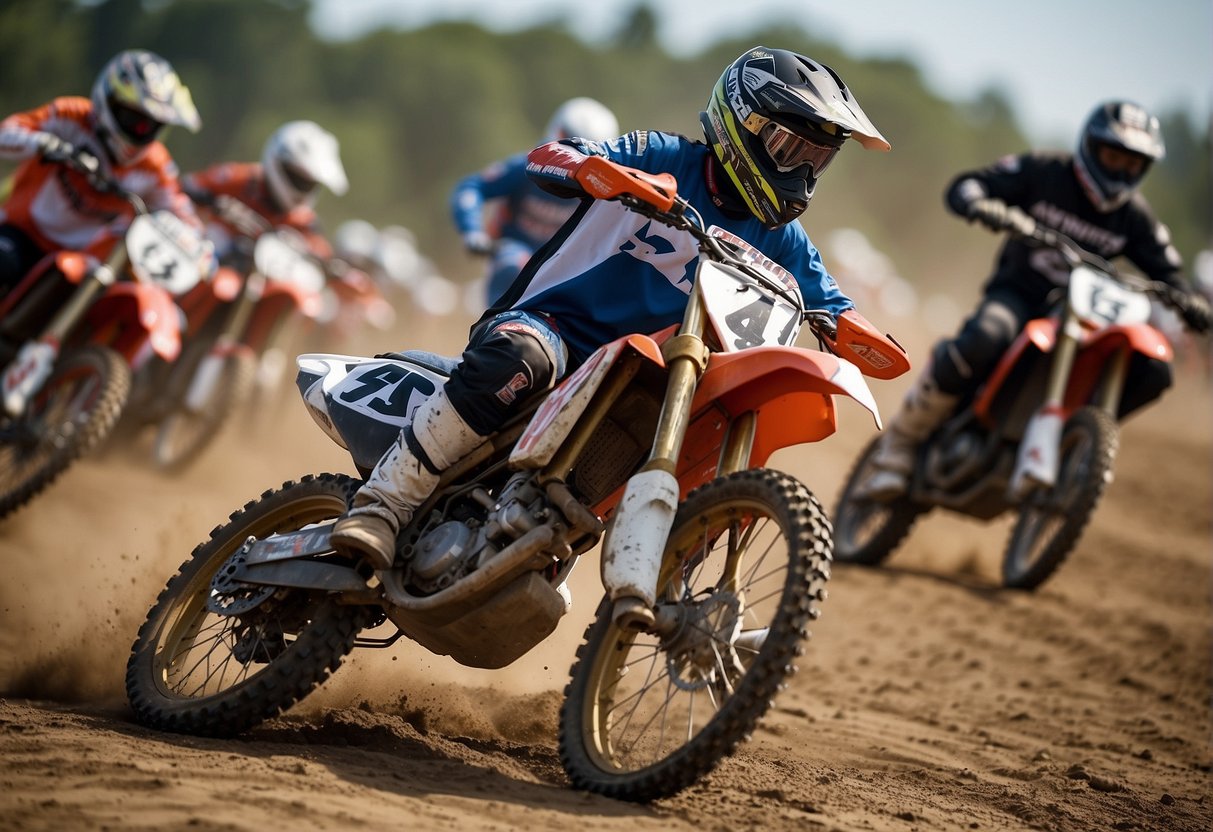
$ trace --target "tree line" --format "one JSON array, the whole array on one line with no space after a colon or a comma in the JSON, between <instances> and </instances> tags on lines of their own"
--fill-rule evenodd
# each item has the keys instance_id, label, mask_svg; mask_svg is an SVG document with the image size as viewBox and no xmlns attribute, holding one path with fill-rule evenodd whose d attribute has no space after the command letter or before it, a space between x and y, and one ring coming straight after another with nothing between
<instances>
[{"instance_id":1,"label":"tree line","mask_svg":"<svg viewBox=\"0 0 1213 832\"><path fill-rule=\"evenodd\" d=\"M184 171L233 159L256 159L268 134L286 119L311 118L338 135L352 190L344 197L322 196L317 208L330 229L348 217L409 227L449 277L472 277L482 266L462 255L447 209L450 190L459 176L535 144L553 109L577 94L598 98L615 111L624 129L655 128L701 138L698 116L722 70L745 49L758 43L798 50L834 67L895 149L889 155L864 152L854 142L839 156L802 221L815 239L834 228L857 227L893 259L903 276L923 288L970 282L975 292L990 264L995 242L945 214L941 193L955 172L1030 148L1006 95L993 88L968 101L947 100L929 89L916 65L903 59L857 59L808 33L784 27L720 41L691 57L671 57L656 40L655 13L641 2L613 37L589 46L557 21L504 35L467 23L441 23L410 31L382 29L350 41L328 41L309 26L309 0L7 0L0 8L0 115L29 108L62 94L87 94L101 65L121 48L148 48L169 58L193 93L205 126L199 134L171 133L166 140ZM1188 260L1211 242L1209 125L1195 126L1184 112L1163 114L1169 157L1151 173L1144 189ZM1074 113L1075 131L1087 113Z\"/></svg>"}]
</instances>

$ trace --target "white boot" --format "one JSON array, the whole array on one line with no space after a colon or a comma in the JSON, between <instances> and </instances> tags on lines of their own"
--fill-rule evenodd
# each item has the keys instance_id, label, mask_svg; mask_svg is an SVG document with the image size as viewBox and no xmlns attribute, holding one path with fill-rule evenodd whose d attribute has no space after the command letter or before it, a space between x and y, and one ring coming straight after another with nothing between
<instances>
[{"instance_id":1,"label":"white boot","mask_svg":"<svg viewBox=\"0 0 1213 832\"><path fill-rule=\"evenodd\" d=\"M952 412L960 396L940 392L928 370L922 374L903 399L902 406L881 438L870 461L874 470L867 480L859 484L852 494L852 498L886 501L903 495L907 490L918 447Z\"/></svg>"},{"instance_id":2,"label":"white boot","mask_svg":"<svg viewBox=\"0 0 1213 832\"><path fill-rule=\"evenodd\" d=\"M334 524L330 538L336 550L353 557L364 557L377 569L390 569L396 553L396 540L400 527L409 522L415 509L430 496L439 480L441 473L484 441L458 414L448 400L444 388L417 408L411 426L404 429L397 441L383 456L355 495L352 508ZM404 437L409 429L433 468L429 467L408 445Z\"/></svg>"}]
</instances>

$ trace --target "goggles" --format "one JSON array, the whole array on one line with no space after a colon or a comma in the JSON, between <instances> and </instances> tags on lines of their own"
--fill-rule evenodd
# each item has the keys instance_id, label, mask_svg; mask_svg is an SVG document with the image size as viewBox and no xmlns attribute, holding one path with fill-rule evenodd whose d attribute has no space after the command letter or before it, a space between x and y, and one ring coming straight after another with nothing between
<instances>
[{"instance_id":1,"label":"goggles","mask_svg":"<svg viewBox=\"0 0 1213 832\"><path fill-rule=\"evenodd\" d=\"M308 174L300 168L290 163L284 163L281 167L286 178L291 187L297 191L304 194L309 194L318 187L319 183Z\"/></svg>"},{"instance_id":2,"label":"goggles","mask_svg":"<svg viewBox=\"0 0 1213 832\"><path fill-rule=\"evenodd\" d=\"M826 169L838 151L839 147L817 143L772 121L768 121L760 130L758 135L772 161L780 172L789 172L805 164L809 164L815 177L820 176Z\"/></svg>"},{"instance_id":3,"label":"goggles","mask_svg":"<svg viewBox=\"0 0 1213 832\"><path fill-rule=\"evenodd\" d=\"M157 139L165 127L163 123L140 111L120 103L111 103L111 109L115 122L125 138L134 144L140 146L148 144Z\"/></svg>"}]
</instances>

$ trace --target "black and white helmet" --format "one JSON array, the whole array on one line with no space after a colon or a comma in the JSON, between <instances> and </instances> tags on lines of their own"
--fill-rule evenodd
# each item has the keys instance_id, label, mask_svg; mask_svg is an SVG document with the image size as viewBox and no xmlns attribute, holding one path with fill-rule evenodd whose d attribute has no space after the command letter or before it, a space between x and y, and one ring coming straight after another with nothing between
<instances>
[{"instance_id":1,"label":"black and white helmet","mask_svg":"<svg viewBox=\"0 0 1213 832\"><path fill-rule=\"evenodd\" d=\"M147 50L127 50L118 54L107 63L96 79L91 92L91 98L97 134L115 164L124 166L135 163L145 155L149 147L162 136L167 127L177 125L196 133L202 125L189 91L167 60Z\"/></svg>"},{"instance_id":2,"label":"black and white helmet","mask_svg":"<svg viewBox=\"0 0 1213 832\"><path fill-rule=\"evenodd\" d=\"M742 55L723 72L700 119L708 142L752 213L770 228L785 224L802 214L814 192L815 185L847 138L853 137L868 149L890 150L890 146L864 112L841 78L829 67L792 51L755 47Z\"/></svg>"},{"instance_id":3,"label":"black and white helmet","mask_svg":"<svg viewBox=\"0 0 1213 832\"><path fill-rule=\"evenodd\" d=\"M1086 194L1096 208L1103 212L1111 211L1125 204L1136 190L1152 163L1165 157L1165 148L1159 120L1140 105L1127 101L1108 101L1097 106L1087 119L1080 133L1074 164L1076 175ZM1107 167L1100 159L1100 147L1107 147L1140 157L1142 163L1132 169Z\"/></svg>"},{"instance_id":4,"label":"black and white helmet","mask_svg":"<svg viewBox=\"0 0 1213 832\"><path fill-rule=\"evenodd\" d=\"M312 121L290 121L278 128L266 142L262 156L262 163L270 193L281 209L287 211L314 201L316 189L322 185L339 197L348 191L348 181L339 153L338 141L333 135Z\"/></svg>"}]
</instances>

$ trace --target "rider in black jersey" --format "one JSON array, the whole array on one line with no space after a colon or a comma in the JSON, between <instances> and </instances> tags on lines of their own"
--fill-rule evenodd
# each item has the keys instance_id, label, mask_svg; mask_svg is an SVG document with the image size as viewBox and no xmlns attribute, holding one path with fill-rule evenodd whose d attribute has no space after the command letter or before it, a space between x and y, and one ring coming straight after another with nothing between
<instances>
[{"instance_id":1,"label":"rider in black jersey","mask_svg":"<svg viewBox=\"0 0 1213 832\"><path fill-rule=\"evenodd\" d=\"M1164 157L1165 149L1158 119L1132 102L1116 101L1100 104L1087 119L1074 154L1036 152L1002 158L989 167L959 174L946 189L946 203L951 212L999 231L1009 230L1015 220L1008 207L1016 206L1040 224L1063 233L1102 258L1126 257L1150 278L1179 287L1184 291L1180 312L1187 326L1199 333L1210 330L1210 303L1181 278L1182 260L1165 225L1158 221L1137 188L1152 163ZM876 471L863 486L864 495L876 499L893 498L905 492L917 448L952 412L957 403L980 387L1027 320L1046 315L1051 305L1051 292L1068 281L1069 269L1058 251L1031 246L1018 236L1010 236L1004 244L979 306L954 338L942 340L934 348L929 365L906 396L873 458ZM1120 417L1156 399L1172 382L1168 364L1138 354L1133 359Z\"/></svg>"}]
</instances>

